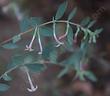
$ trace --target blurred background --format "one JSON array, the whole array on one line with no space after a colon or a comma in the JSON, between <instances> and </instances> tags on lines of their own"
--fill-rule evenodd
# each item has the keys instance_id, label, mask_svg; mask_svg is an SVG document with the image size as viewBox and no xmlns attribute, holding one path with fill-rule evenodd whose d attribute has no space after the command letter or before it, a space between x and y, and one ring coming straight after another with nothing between
<instances>
[{"instance_id":1,"label":"blurred background","mask_svg":"<svg viewBox=\"0 0 110 96\"><path fill-rule=\"evenodd\" d=\"M11 87L8 91L1 94L0 95L1 96L110 96L110 0L68 0L69 4L67 11L64 17L65 18L66 18L68 14L73 8L77 6L78 7L78 11L73 22L79 23L78 22L83 18L87 16L91 17L93 20L97 20L97 22L94 28L101 27L105 28L103 29L105 30L101 33L96 45L94 49L95 53L93 58L91 58L89 66L90 70L92 70L96 76L97 76L98 80L96 83L89 81L83 81L75 80L73 83L72 79L74 75L74 74L70 72L70 73L64 76L60 79L56 79L54 75L61 69L57 66L51 66L44 72L40 74L32 74L33 80L39 87L37 91L33 93L29 93L26 89L28 85L28 83L25 79L24 73L20 70L16 70L12 72L12 73L14 80L10 83ZM25 16L36 17L43 17L45 22L51 20L55 13L58 7L65 0L0 0L0 42L2 42L19 33L20 33L20 30L19 23ZM4 68L9 62L13 52L12 51L0 50L0 74L4 73ZM27 38L31 38L28 36L24 37Z\"/></svg>"}]
</instances>

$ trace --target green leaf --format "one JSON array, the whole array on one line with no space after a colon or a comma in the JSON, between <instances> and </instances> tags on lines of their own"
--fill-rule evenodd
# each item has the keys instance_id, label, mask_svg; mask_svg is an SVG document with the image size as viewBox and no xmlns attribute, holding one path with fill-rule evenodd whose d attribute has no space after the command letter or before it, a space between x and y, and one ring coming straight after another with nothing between
<instances>
[{"instance_id":1,"label":"green leaf","mask_svg":"<svg viewBox=\"0 0 110 96\"><path fill-rule=\"evenodd\" d=\"M33 62L34 60L33 56L28 54L25 56L24 55L24 60L23 60L25 64L28 64ZM37 58L36 59L37 61Z\"/></svg>"},{"instance_id":2,"label":"green leaf","mask_svg":"<svg viewBox=\"0 0 110 96\"><path fill-rule=\"evenodd\" d=\"M42 18L40 17L31 17L29 22L32 27L36 27L36 23L37 25L42 23Z\"/></svg>"},{"instance_id":3,"label":"green leaf","mask_svg":"<svg viewBox=\"0 0 110 96\"><path fill-rule=\"evenodd\" d=\"M7 81L11 81L13 79L11 77L6 74L4 74L3 77L4 80Z\"/></svg>"},{"instance_id":4,"label":"green leaf","mask_svg":"<svg viewBox=\"0 0 110 96\"><path fill-rule=\"evenodd\" d=\"M87 51L88 45L89 47L88 43L88 39L86 39L82 41L80 45L80 50L85 51Z\"/></svg>"},{"instance_id":5,"label":"green leaf","mask_svg":"<svg viewBox=\"0 0 110 96\"><path fill-rule=\"evenodd\" d=\"M68 65L66 64L71 65L72 65L74 69L78 69L79 67L80 61L82 56L82 52L80 50L76 50L73 54L70 55L67 59L62 62L62 64Z\"/></svg>"},{"instance_id":6,"label":"green leaf","mask_svg":"<svg viewBox=\"0 0 110 96\"><path fill-rule=\"evenodd\" d=\"M88 24L87 28L91 28L96 22L96 20L94 20Z\"/></svg>"},{"instance_id":7,"label":"green leaf","mask_svg":"<svg viewBox=\"0 0 110 96\"><path fill-rule=\"evenodd\" d=\"M9 88L9 86L5 84L0 83L0 91L3 92L8 90Z\"/></svg>"},{"instance_id":8,"label":"green leaf","mask_svg":"<svg viewBox=\"0 0 110 96\"><path fill-rule=\"evenodd\" d=\"M101 33L103 30L103 28L98 28L100 29L96 29L95 32L97 35Z\"/></svg>"},{"instance_id":9,"label":"green leaf","mask_svg":"<svg viewBox=\"0 0 110 96\"><path fill-rule=\"evenodd\" d=\"M88 31L90 30L86 29L82 29L83 33L84 31L84 35L83 39L86 40L87 39L88 41L89 32Z\"/></svg>"},{"instance_id":10,"label":"green leaf","mask_svg":"<svg viewBox=\"0 0 110 96\"><path fill-rule=\"evenodd\" d=\"M68 45L71 45L69 46L73 45L73 37L74 33L73 35L73 30L71 26L69 26L69 31L67 37L67 41Z\"/></svg>"},{"instance_id":11,"label":"green leaf","mask_svg":"<svg viewBox=\"0 0 110 96\"><path fill-rule=\"evenodd\" d=\"M20 21L20 25L19 23L21 32L24 32L30 29L31 29L31 28L36 26L36 24L41 24L42 22L42 18L38 17L33 17L29 18L28 16L26 17L24 17L24 19Z\"/></svg>"},{"instance_id":12,"label":"green leaf","mask_svg":"<svg viewBox=\"0 0 110 96\"><path fill-rule=\"evenodd\" d=\"M18 48L18 45L17 45L13 43L6 43L8 44L4 44L2 47L6 49L14 49Z\"/></svg>"},{"instance_id":13,"label":"green leaf","mask_svg":"<svg viewBox=\"0 0 110 96\"><path fill-rule=\"evenodd\" d=\"M13 69L14 68L20 65L24 64L24 57L22 56L15 56L11 59L13 60L7 65L7 70Z\"/></svg>"},{"instance_id":14,"label":"green leaf","mask_svg":"<svg viewBox=\"0 0 110 96\"><path fill-rule=\"evenodd\" d=\"M68 20L72 20L70 19L74 18L75 15L77 11L77 8L74 8L72 12L69 14L68 19Z\"/></svg>"},{"instance_id":15,"label":"green leaf","mask_svg":"<svg viewBox=\"0 0 110 96\"><path fill-rule=\"evenodd\" d=\"M49 59L49 56L50 54L54 49L55 48L53 43L52 42L48 42L50 43L46 44L45 48L44 46L42 57L45 59Z\"/></svg>"},{"instance_id":16,"label":"green leaf","mask_svg":"<svg viewBox=\"0 0 110 96\"><path fill-rule=\"evenodd\" d=\"M81 25L85 27L90 21L91 20L90 17L87 17L83 19L80 24Z\"/></svg>"},{"instance_id":17,"label":"green leaf","mask_svg":"<svg viewBox=\"0 0 110 96\"><path fill-rule=\"evenodd\" d=\"M57 50L54 50L51 52L50 53L49 59L51 63L57 63L57 53L58 55Z\"/></svg>"},{"instance_id":18,"label":"green leaf","mask_svg":"<svg viewBox=\"0 0 110 96\"><path fill-rule=\"evenodd\" d=\"M80 73L79 75L79 79L82 81L84 81L85 80L84 75L85 74Z\"/></svg>"},{"instance_id":19,"label":"green leaf","mask_svg":"<svg viewBox=\"0 0 110 96\"><path fill-rule=\"evenodd\" d=\"M62 70L61 71L58 75L57 77L60 78L67 73L68 73L68 69L69 71L68 67L66 67Z\"/></svg>"},{"instance_id":20,"label":"green leaf","mask_svg":"<svg viewBox=\"0 0 110 96\"><path fill-rule=\"evenodd\" d=\"M30 25L30 21L28 17L24 17L23 20L19 21L21 22L19 23L21 32L24 32L30 29L31 28L33 27Z\"/></svg>"},{"instance_id":21,"label":"green leaf","mask_svg":"<svg viewBox=\"0 0 110 96\"><path fill-rule=\"evenodd\" d=\"M43 27L41 28L40 29L40 34L43 36L47 36L48 37L53 36L52 28L47 27Z\"/></svg>"},{"instance_id":22,"label":"green leaf","mask_svg":"<svg viewBox=\"0 0 110 96\"><path fill-rule=\"evenodd\" d=\"M77 70L76 76L78 76L81 81L84 81L85 80L84 76L84 72L79 70Z\"/></svg>"},{"instance_id":23,"label":"green leaf","mask_svg":"<svg viewBox=\"0 0 110 96\"><path fill-rule=\"evenodd\" d=\"M21 35L17 35L12 38L12 42L15 43L19 41L20 39L21 41Z\"/></svg>"},{"instance_id":24,"label":"green leaf","mask_svg":"<svg viewBox=\"0 0 110 96\"><path fill-rule=\"evenodd\" d=\"M64 14L66 10L67 6L67 1L66 1L60 5L58 9L56 14L55 19L56 20L60 19Z\"/></svg>"},{"instance_id":25,"label":"green leaf","mask_svg":"<svg viewBox=\"0 0 110 96\"><path fill-rule=\"evenodd\" d=\"M9 71L10 70L11 71L17 68L30 64L32 64L32 63L37 61L37 57L35 58L30 55L29 56L29 52L28 54L18 55L13 57L11 62L7 65L7 70Z\"/></svg>"},{"instance_id":26,"label":"green leaf","mask_svg":"<svg viewBox=\"0 0 110 96\"><path fill-rule=\"evenodd\" d=\"M35 63L33 64L28 64L24 66L29 67L27 68L33 72L41 72L45 70L47 68L42 64Z\"/></svg>"},{"instance_id":27,"label":"green leaf","mask_svg":"<svg viewBox=\"0 0 110 96\"><path fill-rule=\"evenodd\" d=\"M84 75L89 79L95 82L97 81L97 79L95 75L94 76L93 72L89 71L85 71Z\"/></svg>"}]
</instances>

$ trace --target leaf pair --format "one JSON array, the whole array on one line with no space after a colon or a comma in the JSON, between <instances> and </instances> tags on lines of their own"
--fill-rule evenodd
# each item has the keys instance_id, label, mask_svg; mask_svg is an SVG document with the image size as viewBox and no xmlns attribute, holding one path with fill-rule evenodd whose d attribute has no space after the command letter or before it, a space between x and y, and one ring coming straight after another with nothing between
<instances>
[{"instance_id":1,"label":"leaf pair","mask_svg":"<svg viewBox=\"0 0 110 96\"><path fill-rule=\"evenodd\" d=\"M56 20L60 19L64 14L67 8L68 3L67 2L66 0L65 2L60 5L58 9L56 14L55 19ZM70 13L68 17L68 21L72 19L75 15L77 10L77 8L73 8L75 9Z\"/></svg>"},{"instance_id":2,"label":"leaf pair","mask_svg":"<svg viewBox=\"0 0 110 96\"><path fill-rule=\"evenodd\" d=\"M28 55L25 54L23 55L19 55L15 56L12 58L12 62L11 63L7 65L7 70L9 71L10 70L14 70L15 68L24 66L29 67L27 68L34 72L40 72L44 70L45 68L45 66L39 62L38 62L36 58L38 57L34 58L32 55L26 54ZM5 73L3 76L4 78Z\"/></svg>"},{"instance_id":3,"label":"leaf pair","mask_svg":"<svg viewBox=\"0 0 110 96\"><path fill-rule=\"evenodd\" d=\"M5 49L14 49L18 48L18 45L13 43L6 43L8 44L4 44L2 47Z\"/></svg>"},{"instance_id":4,"label":"leaf pair","mask_svg":"<svg viewBox=\"0 0 110 96\"><path fill-rule=\"evenodd\" d=\"M88 71L77 71L76 76L78 76L80 80L85 80L85 77L90 80L94 82L98 81L97 80L96 76L92 73L94 72Z\"/></svg>"},{"instance_id":5,"label":"leaf pair","mask_svg":"<svg viewBox=\"0 0 110 96\"><path fill-rule=\"evenodd\" d=\"M4 44L2 47L6 49L14 49L18 48L18 45L16 44L14 44L21 40L21 35L19 35L21 34L17 35L13 37L12 38L12 42Z\"/></svg>"},{"instance_id":6,"label":"leaf pair","mask_svg":"<svg viewBox=\"0 0 110 96\"><path fill-rule=\"evenodd\" d=\"M24 32L30 29L31 28L36 26L36 24L41 24L42 22L42 18L38 17L34 17L28 18L30 17L24 17L22 21L21 19L19 26L20 24L20 31L23 32Z\"/></svg>"},{"instance_id":7,"label":"leaf pair","mask_svg":"<svg viewBox=\"0 0 110 96\"><path fill-rule=\"evenodd\" d=\"M6 91L10 88L9 85L1 83L0 84L0 92L2 92Z\"/></svg>"},{"instance_id":8,"label":"leaf pair","mask_svg":"<svg viewBox=\"0 0 110 96\"><path fill-rule=\"evenodd\" d=\"M80 23L80 25L87 28L88 29L92 27L96 22L96 20L91 21L91 18L89 17L87 17L83 19Z\"/></svg>"}]
</instances>

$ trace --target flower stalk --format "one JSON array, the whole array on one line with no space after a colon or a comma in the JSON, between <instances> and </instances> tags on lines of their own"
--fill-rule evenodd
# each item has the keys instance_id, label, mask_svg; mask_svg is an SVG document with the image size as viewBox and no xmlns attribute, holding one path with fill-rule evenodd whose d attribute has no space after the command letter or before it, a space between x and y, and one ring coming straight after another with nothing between
<instances>
[{"instance_id":1,"label":"flower stalk","mask_svg":"<svg viewBox=\"0 0 110 96\"><path fill-rule=\"evenodd\" d=\"M69 25L70 27L69 22L67 22L66 33L58 38L60 39L59 40L64 38L68 35L69 29Z\"/></svg>"},{"instance_id":2,"label":"flower stalk","mask_svg":"<svg viewBox=\"0 0 110 96\"><path fill-rule=\"evenodd\" d=\"M37 90L38 88L37 84L34 88L34 86L31 79L30 75L27 69L26 68L26 72L30 86L31 87L26 89L30 92L33 92Z\"/></svg>"},{"instance_id":3,"label":"flower stalk","mask_svg":"<svg viewBox=\"0 0 110 96\"><path fill-rule=\"evenodd\" d=\"M30 52L34 50L33 48L32 50L32 45L35 39L38 28L37 26L36 26L34 34L30 43L28 47L28 45L26 45L26 49L24 49L29 51L30 51Z\"/></svg>"},{"instance_id":4,"label":"flower stalk","mask_svg":"<svg viewBox=\"0 0 110 96\"><path fill-rule=\"evenodd\" d=\"M59 44L56 45L56 47L60 47L59 46L64 44L64 43L59 41L56 35L56 19L55 21L53 17L53 33L55 41Z\"/></svg>"},{"instance_id":5,"label":"flower stalk","mask_svg":"<svg viewBox=\"0 0 110 96\"><path fill-rule=\"evenodd\" d=\"M43 50L43 49L41 41L40 32L38 27L38 32L37 32L39 45L40 49L40 52L39 50L38 54L42 54Z\"/></svg>"}]
</instances>

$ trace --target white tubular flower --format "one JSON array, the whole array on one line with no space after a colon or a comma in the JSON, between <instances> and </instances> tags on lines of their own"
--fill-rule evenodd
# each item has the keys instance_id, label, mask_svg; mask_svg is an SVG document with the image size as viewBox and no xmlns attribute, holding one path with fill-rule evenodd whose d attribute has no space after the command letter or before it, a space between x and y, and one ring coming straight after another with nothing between
<instances>
[{"instance_id":1,"label":"white tubular flower","mask_svg":"<svg viewBox=\"0 0 110 96\"><path fill-rule=\"evenodd\" d=\"M76 39L80 30L80 27L78 26L77 25L77 30L75 34L75 37Z\"/></svg>"},{"instance_id":2,"label":"white tubular flower","mask_svg":"<svg viewBox=\"0 0 110 96\"><path fill-rule=\"evenodd\" d=\"M32 82L31 78L27 69L26 70L27 75L29 82L30 86L31 87L26 89L30 92L33 92L37 90L38 88L37 84L36 86L35 84L35 88Z\"/></svg>"},{"instance_id":3,"label":"white tubular flower","mask_svg":"<svg viewBox=\"0 0 110 96\"><path fill-rule=\"evenodd\" d=\"M32 51L35 49L32 49L32 45L35 39L38 28L37 26L36 26L34 34L31 41L29 45L26 45L26 49L24 50Z\"/></svg>"},{"instance_id":4,"label":"white tubular flower","mask_svg":"<svg viewBox=\"0 0 110 96\"><path fill-rule=\"evenodd\" d=\"M43 50L41 40L39 31L39 27L38 29L38 33L37 31L38 39L38 41L40 49L40 52L39 50L38 54L42 54Z\"/></svg>"},{"instance_id":5,"label":"white tubular flower","mask_svg":"<svg viewBox=\"0 0 110 96\"><path fill-rule=\"evenodd\" d=\"M67 23L66 33L58 38L60 39L58 40L65 38L68 34L69 30L69 26L70 26L68 22Z\"/></svg>"},{"instance_id":6,"label":"white tubular flower","mask_svg":"<svg viewBox=\"0 0 110 96\"><path fill-rule=\"evenodd\" d=\"M64 44L64 43L59 41L56 35L56 30L55 26L56 28L56 24L57 23L53 22L53 33L55 41L59 44L56 45L56 47L60 47L59 46ZM53 21L56 21L54 19L53 17Z\"/></svg>"}]
</instances>

